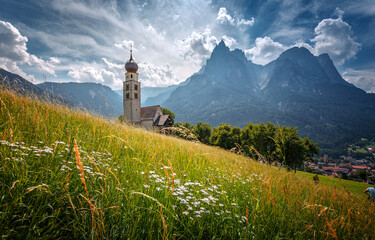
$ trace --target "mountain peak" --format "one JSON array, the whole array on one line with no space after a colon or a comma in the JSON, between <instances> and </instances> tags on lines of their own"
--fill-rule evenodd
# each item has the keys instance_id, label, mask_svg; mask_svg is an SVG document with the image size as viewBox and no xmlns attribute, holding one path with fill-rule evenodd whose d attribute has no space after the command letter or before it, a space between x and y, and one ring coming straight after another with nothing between
<instances>
[{"instance_id":1,"label":"mountain peak","mask_svg":"<svg viewBox=\"0 0 375 240\"><path fill-rule=\"evenodd\" d=\"M330 57L327 53L320 54L317 58L321 66L327 75L330 81L334 83L337 83L346 85L350 86L351 84L345 81L339 73L334 65L334 64Z\"/></svg>"},{"instance_id":2,"label":"mountain peak","mask_svg":"<svg viewBox=\"0 0 375 240\"><path fill-rule=\"evenodd\" d=\"M225 44L223 40L221 40L221 42L217 45L216 45L211 54L210 60L211 59L217 59L226 58L223 56L227 56L230 55L230 51L228 47Z\"/></svg>"},{"instance_id":3,"label":"mountain peak","mask_svg":"<svg viewBox=\"0 0 375 240\"><path fill-rule=\"evenodd\" d=\"M319 58L326 59L330 59L328 60L332 61L327 53L322 53L324 54L321 54L317 57Z\"/></svg>"},{"instance_id":4,"label":"mountain peak","mask_svg":"<svg viewBox=\"0 0 375 240\"><path fill-rule=\"evenodd\" d=\"M284 59L284 58L288 58L295 59L295 58L300 59L298 58L314 57L312 53L307 49L304 47L293 47L289 49L288 49L281 54L279 58Z\"/></svg>"},{"instance_id":5,"label":"mountain peak","mask_svg":"<svg viewBox=\"0 0 375 240\"><path fill-rule=\"evenodd\" d=\"M226 45L224 41L225 40L221 40L219 44L217 45L216 46L213 51L213 52L218 51L222 52L225 51L229 51L229 49Z\"/></svg>"},{"instance_id":6,"label":"mountain peak","mask_svg":"<svg viewBox=\"0 0 375 240\"><path fill-rule=\"evenodd\" d=\"M226 45L223 39L222 39L218 45L216 46L221 47L226 47Z\"/></svg>"}]
</instances>

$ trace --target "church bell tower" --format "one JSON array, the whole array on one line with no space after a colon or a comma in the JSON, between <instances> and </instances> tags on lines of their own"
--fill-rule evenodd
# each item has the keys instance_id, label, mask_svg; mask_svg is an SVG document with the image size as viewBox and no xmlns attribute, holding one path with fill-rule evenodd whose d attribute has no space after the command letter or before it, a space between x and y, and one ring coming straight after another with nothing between
<instances>
[{"instance_id":1,"label":"church bell tower","mask_svg":"<svg viewBox=\"0 0 375 240\"><path fill-rule=\"evenodd\" d=\"M140 102L141 92L141 84L138 80L138 72L137 74L138 66L134 60L132 56L132 48L130 51L130 59L126 62L125 67L126 71L125 76L125 80L123 83L123 116L127 119L125 120L137 124L141 124L141 106Z\"/></svg>"}]
</instances>

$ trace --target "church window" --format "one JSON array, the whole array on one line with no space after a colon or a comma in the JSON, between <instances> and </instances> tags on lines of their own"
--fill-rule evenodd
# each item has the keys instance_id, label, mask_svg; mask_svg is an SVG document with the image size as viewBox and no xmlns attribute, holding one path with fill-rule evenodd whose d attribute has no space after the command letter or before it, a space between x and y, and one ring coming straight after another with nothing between
<instances>
[{"instance_id":1,"label":"church window","mask_svg":"<svg viewBox=\"0 0 375 240\"><path fill-rule=\"evenodd\" d=\"M130 78L133 78L132 74L131 73Z\"/></svg>"},{"instance_id":2,"label":"church window","mask_svg":"<svg viewBox=\"0 0 375 240\"><path fill-rule=\"evenodd\" d=\"M129 90L129 84L126 84L126 90Z\"/></svg>"},{"instance_id":3,"label":"church window","mask_svg":"<svg viewBox=\"0 0 375 240\"><path fill-rule=\"evenodd\" d=\"M138 94L136 93L134 93L134 98L137 99L138 98Z\"/></svg>"},{"instance_id":4,"label":"church window","mask_svg":"<svg viewBox=\"0 0 375 240\"><path fill-rule=\"evenodd\" d=\"M126 93L126 99L129 99L129 93Z\"/></svg>"},{"instance_id":5,"label":"church window","mask_svg":"<svg viewBox=\"0 0 375 240\"><path fill-rule=\"evenodd\" d=\"M137 90L138 90L138 85L134 85L134 89Z\"/></svg>"}]
</instances>

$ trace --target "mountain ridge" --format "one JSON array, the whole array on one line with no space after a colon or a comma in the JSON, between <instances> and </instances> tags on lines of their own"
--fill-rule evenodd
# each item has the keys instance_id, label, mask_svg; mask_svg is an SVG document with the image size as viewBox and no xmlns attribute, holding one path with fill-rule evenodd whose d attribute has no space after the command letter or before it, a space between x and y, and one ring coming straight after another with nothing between
<instances>
[{"instance_id":1,"label":"mountain ridge","mask_svg":"<svg viewBox=\"0 0 375 240\"><path fill-rule=\"evenodd\" d=\"M295 47L285 51L275 60L263 66L255 64L245 58L243 51L237 49L232 51L221 41L214 49L203 70L189 78L191 82L177 88L162 105L176 113L176 121L195 123L201 121L209 123L213 126L218 126L221 122L241 127L250 122L256 123L269 121L278 124L297 127L302 136L306 136L316 141L324 148L329 148L353 138L362 136L375 137L375 127L370 124L375 121L375 94L369 94L344 80L338 72L328 54L315 56L303 47Z\"/></svg>"},{"instance_id":2,"label":"mountain ridge","mask_svg":"<svg viewBox=\"0 0 375 240\"><path fill-rule=\"evenodd\" d=\"M98 83L90 83L86 82L84 83L68 82L64 83L48 82L42 83L36 85L43 90L51 94L59 96L72 102L76 105L84 108L91 112L99 113L104 116L112 117L117 118L121 115L123 111L122 102L122 98L109 87Z\"/></svg>"}]
</instances>

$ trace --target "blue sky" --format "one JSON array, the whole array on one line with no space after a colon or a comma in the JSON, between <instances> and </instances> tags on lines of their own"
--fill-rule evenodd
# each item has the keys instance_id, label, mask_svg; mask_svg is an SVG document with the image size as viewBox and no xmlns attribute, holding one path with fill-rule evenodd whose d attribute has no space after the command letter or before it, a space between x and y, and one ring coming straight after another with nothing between
<instances>
[{"instance_id":1,"label":"blue sky","mask_svg":"<svg viewBox=\"0 0 375 240\"><path fill-rule=\"evenodd\" d=\"M293 46L305 46L315 55L326 53L330 55L339 71L346 80L369 92L375 92L375 0L354 1L350 0L304 1L306 0L210 1L180 1L63 0L26 0L20 1L0 0L0 67L19 74L36 83L46 80L60 82L74 81L81 82L98 82L116 89L121 89L124 73L124 63L129 57L129 44L133 43L134 57L139 65L140 78L144 86L166 86L179 83L201 68L217 43L222 39L232 49L242 49L249 60L263 65L277 58L281 52Z\"/></svg>"}]
</instances>

